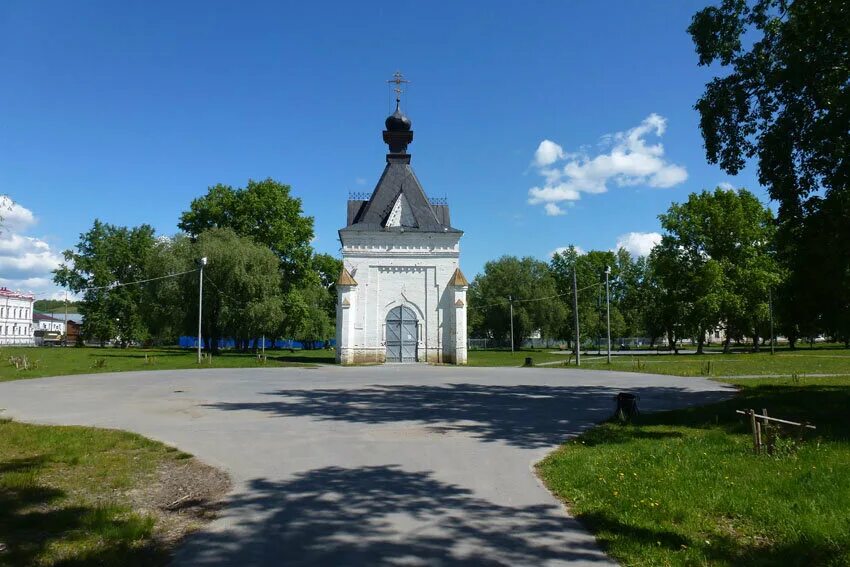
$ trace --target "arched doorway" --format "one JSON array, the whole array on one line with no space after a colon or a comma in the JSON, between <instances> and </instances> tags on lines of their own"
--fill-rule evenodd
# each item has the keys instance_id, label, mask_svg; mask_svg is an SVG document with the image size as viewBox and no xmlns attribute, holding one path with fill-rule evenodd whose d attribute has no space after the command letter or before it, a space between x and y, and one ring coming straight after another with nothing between
<instances>
[{"instance_id":1,"label":"arched doorway","mask_svg":"<svg viewBox=\"0 0 850 567\"><path fill-rule=\"evenodd\" d=\"M405 306L397 306L388 313L386 320L386 362L417 362L418 331L418 322L414 311Z\"/></svg>"}]
</instances>

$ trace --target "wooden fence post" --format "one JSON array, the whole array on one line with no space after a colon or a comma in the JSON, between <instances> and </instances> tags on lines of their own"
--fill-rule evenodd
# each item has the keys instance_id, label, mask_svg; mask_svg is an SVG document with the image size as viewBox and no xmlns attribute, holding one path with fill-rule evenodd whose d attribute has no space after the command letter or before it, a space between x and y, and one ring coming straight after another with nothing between
<instances>
[{"instance_id":1,"label":"wooden fence post","mask_svg":"<svg viewBox=\"0 0 850 567\"><path fill-rule=\"evenodd\" d=\"M760 449L759 445L759 441L757 429L757 425L755 415L755 411L752 409L749 410L753 441L754 453L758 454Z\"/></svg>"}]
</instances>

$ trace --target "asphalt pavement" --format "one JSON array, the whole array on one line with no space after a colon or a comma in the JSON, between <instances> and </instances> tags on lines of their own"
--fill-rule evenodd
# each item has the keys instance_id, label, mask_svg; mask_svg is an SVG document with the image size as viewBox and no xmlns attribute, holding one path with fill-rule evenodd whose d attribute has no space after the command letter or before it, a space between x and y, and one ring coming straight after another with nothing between
<instances>
[{"instance_id":1,"label":"asphalt pavement","mask_svg":"<svg viewBox=\"0 0 850 567\"><path fill-rule=\"evenodd\" d=\"M209 566L238 565L611 565L587 532L542 485L533 472L533 464L570 437L613 414L615 394L623 390L639 394L642 412L717 401L732 395L729 387L705 379L569 369L465 368L419 365L387 365L370 367L273 368L135 372L59 377L0 383L0 415L37 423L86 425L130 430L175 446L229 472L235 484L220 518L190 537L178 550L175 565Z\"/></svg>"}]
</instances>

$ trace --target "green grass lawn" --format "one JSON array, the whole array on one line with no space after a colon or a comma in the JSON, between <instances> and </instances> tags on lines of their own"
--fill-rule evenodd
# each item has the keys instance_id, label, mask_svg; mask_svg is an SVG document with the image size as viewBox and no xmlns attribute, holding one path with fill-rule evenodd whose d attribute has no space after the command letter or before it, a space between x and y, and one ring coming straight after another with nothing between
<instances>
[{"instance_id":1,"label":"green grass lawn","mask_svg":"<svg viewBox=\"0 0 850 567\"><path fill-rule=\"evenodd\" d=\"M737 352L729 354L633 355L617 355L612 357L612 363L608 365L604 352L601 356L592 351L582 355L581 369L626 371L685 376L715 376L760 375L850 374L850 350L839 348L817 348L819 349L780 350L772 356L767 350L759 353ZM470 350L468 354L468 366L522 366L526 357L532 357L534 364L552 368L560 368L565 365L551 363L571 361L571 368L575 368L575 359L570 357L568 352L554 349L526 349L512 353L508 350Z\"/></svg>"},{"instance_id":2,"label":"green grass lawn","mask_svg":"<svg viewBox=\"0 0 850 567\"><path fill-rule=\"evenodd\" d=\"M153 370L209 368L300 366L334 362L334 353L330 350L266 350L266 362L259 361L255 354L225 351L198 366L196 351L176 348L160 348L144 349L140 348L54 347L1 347L0 352L0 382L19 379L61 375L139 370ZM26 357L31 368L19 369L9 361L16 357Z\"/></svg>"},{"instance_id":3,"label":"green grass lawn","mask_svg":"<svg viewBox=\"0 0 850 567\"><path fill-rule=\"evenodd\" d=\"M747 353L692 355L618 355L612 357L612 364L607 364L606 356L583 356L581 368L597 370L601 369L685 376L723 376L781 374L850 374L850 351L843 349L783 350L772 355L767 350L759 353Z\"/></svg>"},{"instance_id":4,"label":"green grass lawn","mask_svg":"<svg viewBox=\"0 0 850 567\"><path fill-rule=\"evenodd\" d=\"M105 565L116 566L165 565L175 533L182 534L194 527L184 521L191 516L184 513L175 523L151 508L150 504L160 496L164 470L209 469L186 454L131 433L82 427L36 426L0 419L0 550L0 565L11 567L29 565L50 566ZM172 540L163 534L166 529Z\"/></svg>"},{"instance_id":5,"label":"green grass lawn","mask_svg":"<svg viewBox=\"0 0 850 567\"><path fill-rule=\"evenodd\" d=\"M518 350L513 353L508 349L506 350L468 350L468 366L483 366L487 367L502 366L522 366L526 357L532 357L535 364L550 362L565 361L569 358L569 353L557 354L551 354L558 349L536 349Z\"/></svg>"},{"instance_id":6,"label":"green grass lawn","mask_svg":"<svg viewBox=\"0 0 850 567\"><path fill-rule=\"evenodd\" d=\"M731 381L743 388L736 400L690 409L640 416L635 425L603 424L562 446L538 465L539 473L549 488L568 503L572 513L590 529L611 556L626 565L850 565L850 376L838 378L762 379ZM771 416L811 422L818 426L795 450L788 447L775 456L752 454L752 438L746 418L735 414L735 409L766 408Z\"/></svg>"}]
</instances>

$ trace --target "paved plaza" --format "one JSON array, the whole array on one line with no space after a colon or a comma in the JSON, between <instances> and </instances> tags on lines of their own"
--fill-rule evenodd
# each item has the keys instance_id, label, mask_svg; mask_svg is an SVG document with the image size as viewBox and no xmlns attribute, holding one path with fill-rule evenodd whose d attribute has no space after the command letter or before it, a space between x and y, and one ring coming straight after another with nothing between
<instances>
[{"instance_id":1,"label":"paved plaza","mask_svg":"<svg viewBox=\"0 0 850 567\"><path fill-rule=\"evenodd\" d=\"M731 395L729 387L705 379L568 369L466 368L419 365L386 365L371 367L272 368L135 372L24 380L0 384L0 415L35 423L88 425L129 430L171 444L229 472L235 484L220 518L193 536L177 551L176 565L610 565L591 537L544 488L533 473L533 464L569 437L612 415L616 392L629 391L639 394L642 412L717 401Z\"/></svg>"}]
</instances>

